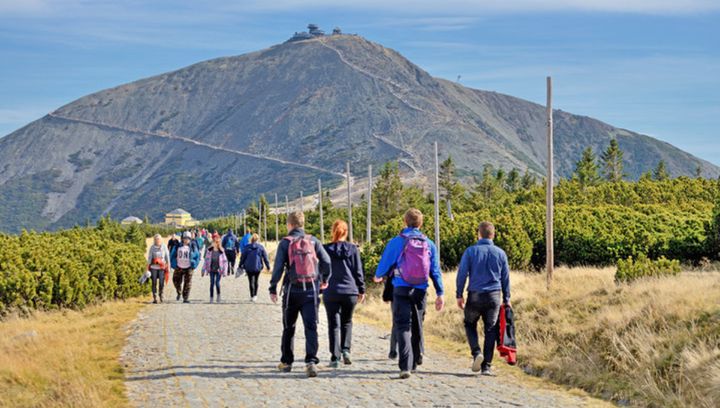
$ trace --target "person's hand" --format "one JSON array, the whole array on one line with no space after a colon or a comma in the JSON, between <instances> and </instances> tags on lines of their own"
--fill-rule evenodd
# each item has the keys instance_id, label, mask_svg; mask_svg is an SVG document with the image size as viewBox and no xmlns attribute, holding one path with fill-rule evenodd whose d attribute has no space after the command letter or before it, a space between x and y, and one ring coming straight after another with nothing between
<instances>
[{"instance_id":1,"label":"person's hand","mask_svg":"<svg viewBox=\"0 0 720 408\"><path fill-rule=\"evenodd\" d=\"M444 300L443 296L438 296L436 299L435 303L435 307L437 311L442 311L444 307Z\"/></svg>"},{"instance_id":2,"label":"person's hand","mask_svg":"<svg viewBox=\"0 0 720 408\"><path fill-rule=\"evenodd\" d=\"M506 307L511 308L512 308L511 302L508 299L508 301L504 303Z\"/></svg>"},{"instance_id":3,"label":"person's hand","mask_svg":"<svg viewBox=\"0 0 720 408\"><path fill-rule=\"evenodd\" d=\"M457 298L457 305L459 309L464 310L465 304L464 298L460 297L461 298Z\"/></svg>"},{"instance_id":4,"label":"person's hand","mask_svg":"<svg viewBox=\"0 0 720 408\"><path fill-rule=\"evenodd\" d=\"M379 277L375 276L374 278L373 276L373 282L378 283L382 283L384 279L382 278L384 277Z\"/></svg>"},{"instance_id":5,"label":"person's hand","mask_svg":"<svg viewBox=\"0 0 720 408\"><path fill-rule=\"evenodd\" d=\"M322 282L320 286L320 290L324 290L328 288L329 284L328 282Z\"/></svg>"},{"instance_id":6,"label":"person's hand","mask_svg":"<svg viewBox=\"0 0 720 408\"><path fill-rule=\"evenodd\" d=\"M364 303L365 298L365 294L363 293L364 294L359 294L358 297L358 303Z\"/></svg>"},{"instance_id":7,"label":"person's hand","mask_svg":"<svg viewBox=\"0 0 720 408\"><path fill-rule=\"evenodd\" d=\"M270 299L272 302L276 304L278 299L278 298L277 294L270 294Z\"/></svg>"}]
</instances>

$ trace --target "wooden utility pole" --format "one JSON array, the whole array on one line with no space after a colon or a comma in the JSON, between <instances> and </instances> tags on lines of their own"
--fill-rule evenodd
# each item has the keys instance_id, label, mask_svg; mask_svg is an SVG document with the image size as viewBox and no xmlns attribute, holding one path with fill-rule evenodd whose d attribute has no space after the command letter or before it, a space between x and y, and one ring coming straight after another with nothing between
<instances>
[{"instance_id":1,"label":"wooden utility pole","mask_svg":"<svg viewBox=\"0 0 720 408\"><path fill-rule=\"evenodd\" d=\"M552 100L552 79L548 75L547 80L547 104L546 108L547 122L547 151L548 155L547 162L547 167L546 206L546 259L547 281L547 288L550 288L553 276L554 262L554 190L553 192L554 184L553 177L554 173L553 144L553 123Z\"/></svg>"},{"instance_id":2,"label":"wooden utility pole","mask_svg":"<svg viewBox=\"0 0 720 408\"><path fill-rule=\"evenodd\" d=\"M300 191L300 209L304 214L304 200L303 191Z\"/></svg>"},{"instance_id":3,"label":"wooden utility pole","mask_svg":"<svg viewBox=\"0 0 720 408\"><path fill-rule=\"evenodd\" d=\"M262 236L262 202L260 198L258 201L258 232L257 230L258 235Z\"/></svg>"},{"instance_id":4,"label":"wooden utility pole","mask_svg":"<svg viewBox=\"0 0 720 408\"><path fill-rule=\"evenodd\" d=\"M368 165L368 179L367 202L367 208L366 231L366 242L371 244L372 242L371 238L372 216L372 190L373 184L372 165Z\"/></svg>"},{"instance_id":5,"label":"wooden utility pole","mask_svg":"<svg viewBox=\"0 0 720 408\"><path fill-rule=\"evenodd\" d=\"M348 161L346 164L347 195L348 222L349 226L349 241L353 243L353 229L352 212L351 189L350 163Z\"/></svg>"},{"instance_id":6,"label":"wooden utility pole","mask_svg":"<svg viewBox=\"0 0 720 408\"><path fill-rule=\"evenodd\" d=\"M278 196L276 192L275 194L275 239L276 243L279 239L279 235L278 237L279 231L279 215Z\"/></svg>"},{"instance_id":7,"label":"wooden utility pole","mask_svg":"<svg viewBox=\"0 0 720 408\"><path fill-rule=\"evenodd\" d=\"M243 230L243 234L246 234L247 232L246 214L246 210L244 208L242 214Z\"/></svg>"},{"instance_id":8,"label":"wooden utility pole","mask_svg":"<svg viewBox=\"0 0 720 408\"><path fill-rule=\"evenodd\" d=\"M318 198L319 212L320 234L321 238L321 242L324 242L324 229L323 206L323 194L322 190L321 179L318 179Z\"/></svg>"},{"instance_id":9,"label":"wooden utility pole","mask_svg":"<svg viewBox=\"0 0 720 408\"><path fill-rule=\"evenodd\" d=\"M263 240L267 242L267 205L266 203L263 213Z\"/></svg>"},{"instance_id":10,"label":"wooden utility pole","mask_svg":"<svg viewBox=\"0 0 720 408\"><path fill-rule=\"evenodd\" d=\"M435 159L435 166L434 189L434 209L435 231L435 242L437 249L437 258L440 259L440 250L441 246L440 241L440 234L439 197L439 164L438 149L438 145L437 140L434 145Z\"/></svg>"},{"instance_id":11,"label":"wooden utility pole","mask_svg":"<svg viewBox=\"0 0 720 408\"><path fill-rule=\"evenodd\" d=\"M289 204L288 197L289 196L285 195L285 201L286 213L286 217L288 216L290 212L289 209Z\"/></svg>"}]
</instances>

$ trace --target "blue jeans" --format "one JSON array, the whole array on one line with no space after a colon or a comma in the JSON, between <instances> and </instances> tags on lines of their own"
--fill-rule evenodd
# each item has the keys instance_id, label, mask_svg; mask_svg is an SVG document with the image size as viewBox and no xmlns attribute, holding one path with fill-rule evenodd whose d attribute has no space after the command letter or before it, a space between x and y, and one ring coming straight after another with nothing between
<instances>
[{"instance_id":1,"label":"blue jeans","mask_svg":"<svg viewBox=\"0 0 720 408\"><path fill-rule=\"evenodd\" d=\"M394 287L392 307L393 309L393 322L394 330L398 344L399 364L400 371L409 371L417 368L417 360L423 351L423 322L426 304L426 290L418 289L407 287Z\"/></svg>"},{"instance_id":2,"label":"blue jeans","mask_svg":"<svg viewBox=\"0 0 720 408\"><path fill-rule=\"evenodd\" d=\"M221 276L219 272L210 272L210 298L212 299L214 296L214 292L215 288L216 290L218 297L220 297L220 282Z\"/></svg>"}]
</instances>

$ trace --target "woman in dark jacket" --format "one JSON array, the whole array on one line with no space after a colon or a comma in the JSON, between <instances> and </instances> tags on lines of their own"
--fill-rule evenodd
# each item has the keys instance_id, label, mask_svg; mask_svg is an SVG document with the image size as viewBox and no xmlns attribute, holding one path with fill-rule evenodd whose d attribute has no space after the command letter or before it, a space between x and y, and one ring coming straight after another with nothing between
<instances>
[{"instance_id":1,"label":"woman in dark jacket","mask_svg":"<svg viewBox=\"0 0 720 408\"><path fill-rule=\"evenodd\" d=\"M337 220L332 227L333 242L324 246L331 259L331 273L328 281L328 285L323 292L323 299L328 319L329 341L331 357L331 367L338 368L341 355L345 364L351 364L351 353L352 319L354 308L358 302L362 303L365 296L364 275L359 251L356 245L346 241L348 234L348 226L345 221Z\"/></svg>"},{"instance_id":2,"label":"woman in dark jacket","mask_svg":"<svg viewBox=\"0 0 720 408\"><path fill-rule=\"evenodd\" d=\"M263 264L269 271L270 267L268 256L264 247L258 243L259 238L259 234L251 234L251 243L250 243L242 248L241 252L240 267L244 269L248 277L251 300L253 303L257 302L258 284L259 275L263 269Z\"/></svg>"}]
</instances>

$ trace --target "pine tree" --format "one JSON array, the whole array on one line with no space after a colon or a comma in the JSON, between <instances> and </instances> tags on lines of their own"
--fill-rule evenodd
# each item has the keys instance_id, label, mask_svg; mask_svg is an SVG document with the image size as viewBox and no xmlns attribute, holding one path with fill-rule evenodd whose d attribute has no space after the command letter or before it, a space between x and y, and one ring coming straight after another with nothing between
<instances>
[{"instance_id":1,"label":"pine tree","mask_svg":"<svg viewBox=\"0 0 720 408\"><path fill-rule=\"evenodd\" d=\"M617 139L611 139L608 147L601 157L604 175L607 180L613 182L620 182L625 176L623 169L623 152L620 148Z\"/></svg>"},{"instance_id":2,"label":"pine tree","mask_svg":"<svg viewBox=\"0 0 720 408\"><path fill-rule=\"evenodd\" d=\"M695 178L699 179L702 178L702 167L699 165L698 165L695 170Z\"/></svg>"},{"instance_id":3,"label":"pine tree","mask_svg":"<svg viewBox=\"0 0 720 408\"><path fill-rule=\"evenodd\" d=\"M397 162L387 162L381 169L372 194L373 204L373 218L377 217L377 222L381 224L400 213L403 195L403 186L399 172L399 167Z\"/></svg>"},{"instance_id":4,"label":"pine tree","mask_svg":"<svg viewBox=\"0 0 720 408\"><path fill-rule=\"evenodd\" d=\"M520 174L518 168L513 168L508 174L507 178L505 182L505 189L509 192L515 192L520 190L521 184Z\"/></svg>"},{"instance_id":5,"label":"pine tree","mask_svg":"<svg viewBox=\"0 0 720 408\"><path fill-rule=\"evenodd\" d=\"M535 176L530 173L529 168L527 168L522 178L521 182L521 186L523 190L529 190L535 186L537 182Z\"/></svg>"},{"instance_id":6,"label":"pine tree","mask_svg":"<svg viewBox=\"0 0 720 408\"><path fill-rule=\"evenodd\" d=\"M588 186L597 185L601 179L598 170L597 160L590 146L583 151L581 159L576 164L576 169L573 178L577 179L582 186Z\"/></svg>"},{"instance_id":7,"label":"pine tree","mask_svg":"<svg viewBox=\"0 0 720 408\"><path fill-rule=\"evenodd\" d=\"M456 166L450 155L446 160L441 163L439 171L439 186L441 190L442 199L446 201L448 216L453 220L452 202L460 197L463 193L463 189L459 182L456 179L455 174Z\"/></svg>"},{"instance_id":8,"label":"pine tree","mask_svg":"<svg viewBox=\"0 0 720 408\"><path fill-rule=\"evenodd\" d=\"M665 181L669 179L669 175L667 171L665 161L661 159L657 166L653 171L653 179L657 181Z\"/></svg>"}]
</instances>

